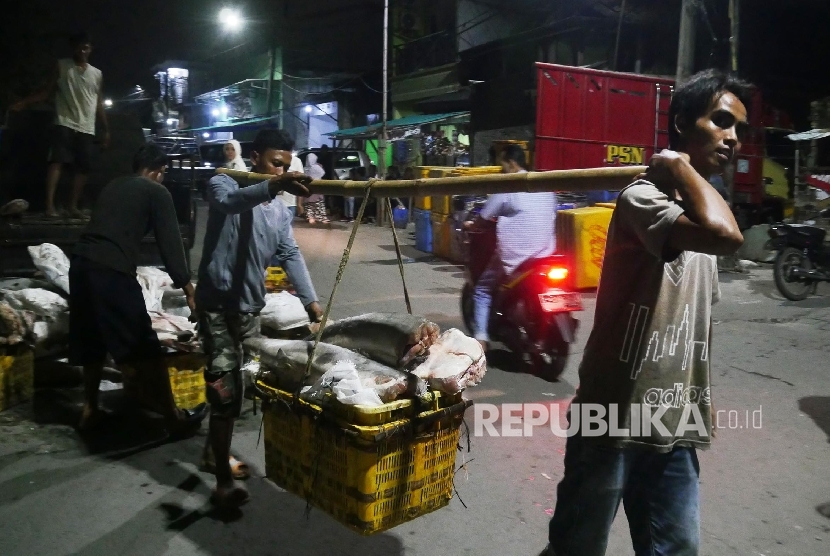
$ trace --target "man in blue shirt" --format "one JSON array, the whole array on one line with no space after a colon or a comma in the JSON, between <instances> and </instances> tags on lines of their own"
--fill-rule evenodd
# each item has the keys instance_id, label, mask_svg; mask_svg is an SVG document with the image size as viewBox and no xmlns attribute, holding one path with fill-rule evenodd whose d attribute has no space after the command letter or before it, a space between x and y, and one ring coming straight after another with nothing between
<instances>
[{"instance_id":1,"label":"man in blue shirt","mask_svg":"<svg viewBox=\"0 0 830 556\"><path fill-rule=\"evenodd\" d=\"M491 195L480 213L480 219L471 226L480 225L482 220L497 220L497 251L474 288L474 336L487 350L489 340L488 327L493 291L502 277L510 274L527 259L547 257L556 251L555 230L556 197L554 193L546 192L532 193L518 192ZM519 145L510 145L502 153L501 162L503 173L527 173L525 152Z\"/></svg>"},{"instance_id":2,"label":"man in blue shirt","mask_svg":"<svg viewBox=\"0 0 830 556\"><path fill-rule=\"evenodd\" d=\"M323 315L305 263L294 238L291 225L292 215L283 203L273 201L282 190L300 196L309 196L306 186L311 180L303 174L283 172L291 164L290 137L283 130L261 130L253 142L251 157L254 172L273 175L271 180L244 188L227 175L216 175L210 180L207 192L210 209L196 292L196 304L199 317L199 334L208 360L205 375L207 398L211 406L209 438L205 453L205 467L212 467L218 481L212 500L221 505L240 505L248 501L248 491L235 483L231 467L230 450L234 421L239 417L243 395L241 369L243 340L259 334L259 314L265 305L265 269L272 257L276 257L294 286L312 321L317 321Z\"/></svg>"}]
</instances>

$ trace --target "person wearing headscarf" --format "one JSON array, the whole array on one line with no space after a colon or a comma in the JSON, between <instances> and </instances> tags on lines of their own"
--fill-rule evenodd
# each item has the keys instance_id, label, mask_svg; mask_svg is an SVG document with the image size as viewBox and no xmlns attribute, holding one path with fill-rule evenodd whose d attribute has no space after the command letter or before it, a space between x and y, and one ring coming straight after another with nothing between
<instances>
[{"instance_id":1,"label":"person wearing headscarf","mask_svg":"<svg viewBox=\"0 0 830 556\"><path fill-rule=\"evenodd\" d=\"M242 158L242 150L239 141L231 139L225 144L223 149L226 161L224 167L229 169L245 171L249 171Z\"/></svg>"},{"instance_id":2,"label":"person wearing headscarf","mask_svg":"<svg viewBox=\"0 0 830 556\"><path fill-rule=\"evenodd\" d=\"M325 224L330 222L326 214L325 197L321 194L313 194L306 199L305 204L309 224L315 224L318 220ZM309 153L306 160L305 174L315 180L319 180L324 178L325 174L325 170L322 165L317 162L318 158L315 153Z\"/></svg>"}]
</instances>

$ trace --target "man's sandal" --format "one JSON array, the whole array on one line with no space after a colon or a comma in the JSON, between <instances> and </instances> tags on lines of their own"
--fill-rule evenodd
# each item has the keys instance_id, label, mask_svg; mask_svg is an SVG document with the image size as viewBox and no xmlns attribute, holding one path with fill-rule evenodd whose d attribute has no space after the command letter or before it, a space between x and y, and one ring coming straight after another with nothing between
<instances>
[{"instance_id":1,"label":"man's sandal","mask_svg":"<svg viewBox=\"0 0 830 556\"><path fill-rule=\"evenodd\" d=\"M221 508L233 508L242 506L246 504L250 501L250 496L247 490L243 487L239 486L235 486L234 488L221 494L219 488L213 491L210 498L210 503Z\"/></svg>"},{"instance_id":2,"label":"man's sandal","mask_svg":"<svg viewBox=\"0 0 830 556\"><path fill-rule=\"evenodd\" d=\"M250 472L247 464L231 456L229 462L231 467L232 477L236 480L245 480L250 478ZM207 473L215 474L216 470L215 461L204 458L201 463L200 470Z\"/></svg>"}]
</instances>

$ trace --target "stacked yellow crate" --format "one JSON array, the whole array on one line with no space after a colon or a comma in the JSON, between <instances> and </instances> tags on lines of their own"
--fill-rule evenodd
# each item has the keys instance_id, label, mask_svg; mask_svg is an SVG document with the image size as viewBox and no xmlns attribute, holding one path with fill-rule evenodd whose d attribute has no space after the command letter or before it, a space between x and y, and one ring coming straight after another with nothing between
<instances>
[{"instance_id":1,"label":"stacked yellow crate","mask_svg":"<svg viewBox=\"0 0 830 556\"><path fill-rule=\"evenodd\" d=\"M176 353L165 356L164 360L167 367L172 391L177 406L184 409L191 409L206 401L204 374L206 363L206 355L199 353ZM139 370L128 363L120 366L124 379L124 386L126 394L141 405L154 411L162 412L163 408L159 405L156 393L143 381Z\"/></svg>"},{"instance_id":2,"label":"stacked yellow crate","mask_svg":"<svg viewBox=\"0 0 830 556\"><path fill-rule=\"evenodd\" d=\"M502 169L501 166L480 166L478 167L456 167L449 175L453 177L471 175L480 175L501 173Z\"/></svg>"},{"instance_id":3,"label":"stacked yellow crate","mask_svg":"<svg viewBox=\"0 0 830 556\"><path fill-rule=\"evenodd\" d=\"M613 213L612 209L601 207L587 207L578 209L560 210L557 214L557 237L558 251L572 255L575 266L575 286L580 289L598 288L605 250L605 246L608 229Z\"/></svg>"},{"instance_id":4,"label":"stacked yellow crate","mask_svg":"<svg viewBox=\"0 0 830 556\"><path fill-rule=\"evenodd\" d=\"M451 239L453 223L452 217L448 215L432 212L431 215L433 254L440 258L447 259L451 259Z\"/></svg>"},{"instance_id":5,"label":"stacked yellow crate","mask_svg":"<svg viewBox=\"0 0 830 556\"><path fill-rule=\"evenodd\" d=\"M269 293L273 293L291 290L292 286L284 270L280 266L268 267L266 270L266 282L265 280L266 289Z\"/></svg>"},{"instance_id":6,"label":"stacked yellow crate","mask_svg":"<svg viewBox=\"0 0 830 556\"><path fill-rule=\"evenodd\" d=\"M0 347L0 412L4 410L29 401L33 398L34 388L34 359L33 352L29 347L22 345Z\"/></svg>"}]
</instances>

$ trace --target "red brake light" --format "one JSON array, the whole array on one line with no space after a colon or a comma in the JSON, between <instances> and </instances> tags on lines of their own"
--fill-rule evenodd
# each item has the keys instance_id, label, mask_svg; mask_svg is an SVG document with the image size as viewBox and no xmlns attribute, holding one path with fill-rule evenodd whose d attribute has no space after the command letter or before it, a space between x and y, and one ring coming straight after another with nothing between
<instances>
[{"instance_id":1,"label":"red brake light","mask_svg":"<svg viewBox=\"0 0 830 556\"><path fill-rule=\"evenodd\" d=\"M564 267L551 267L547 274L548 279L552 281L557 282L565 280L568 276L568 268Z\"/></svg>"}]
</instances>

